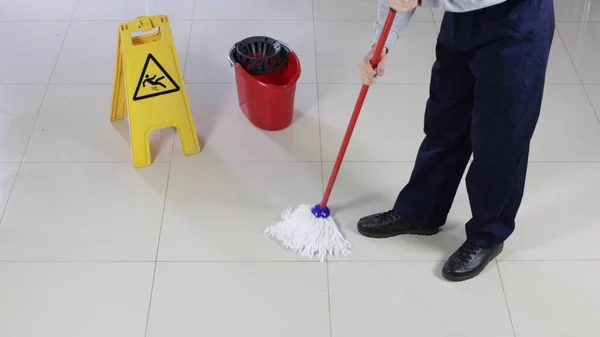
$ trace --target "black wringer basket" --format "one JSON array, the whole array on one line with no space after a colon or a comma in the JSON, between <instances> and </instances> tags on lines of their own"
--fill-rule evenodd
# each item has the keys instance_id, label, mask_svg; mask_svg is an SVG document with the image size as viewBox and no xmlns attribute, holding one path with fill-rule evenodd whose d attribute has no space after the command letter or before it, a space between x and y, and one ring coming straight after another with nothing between
<instances>
[{"instance_id":1,"label":"black wringer basket","mask_svg":"<svg viewBox=\"0 0 600 337\"><path fill-rule=\"evenodd\" d=\"M263 75L275 72L279 70L287 64L289 51L278 41L269 37L258 36L244 39L236 44L234 50L234 59L238 64L242 65L247 72L252 75Z\"/></svg>"}]
</instances>

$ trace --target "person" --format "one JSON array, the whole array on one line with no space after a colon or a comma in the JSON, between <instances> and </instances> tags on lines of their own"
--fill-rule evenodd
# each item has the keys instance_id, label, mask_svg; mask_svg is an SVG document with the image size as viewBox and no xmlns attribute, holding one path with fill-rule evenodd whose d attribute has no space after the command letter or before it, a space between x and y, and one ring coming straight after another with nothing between
<instances>
[{"instance_id":1,"label":"person","mask_svg":"<svg viewBox=\"0 0 600 337\"><path fill-rule=\"evenodd\" d=\"M370 63L375 46L359 64L363 84L371 85L384 74L388 55L401 32L408 24L417 7L440 5L445 11L436 46L436 60L432 68L429 97L425 107L424 130L425 136L420 146L409 182L400 192L392 210L367 216L358 221L358 231L366 237L385 238L403 234L434 235L443 226L470 158L474 156L465 179L473 218L466 223L466 242L451 255L442 268L442 276L451 281L462 281L470 279L481 273L489 262L501 253L505 241L515 229L515 218L523 196L531 139L539 117L545 82L545 77L555 26L553 0L379 0L378 20L375 26L376 38L380 36L385 18L391 6L397 13L381 61L374 70Z\"/></svg>"}]
</instances>

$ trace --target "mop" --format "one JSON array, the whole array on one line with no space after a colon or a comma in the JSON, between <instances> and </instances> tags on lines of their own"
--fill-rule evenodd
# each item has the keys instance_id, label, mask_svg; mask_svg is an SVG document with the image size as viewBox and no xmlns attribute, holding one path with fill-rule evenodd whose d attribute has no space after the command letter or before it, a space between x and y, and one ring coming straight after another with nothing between
<instances>
[{"instance_id":1,"label":"mop","mask_svg":"<svg viewBox=\"0 0 600 337\"><path fill-rule=\"evenodd\" d=\"M368 85L363 85L350 120L321 202L316 205L301 205L295 208L289 208L283 211L280 221L275 225L265 229L265 234L279 241L285 248L306 258L318 258L322 263L328 254L335 256L345 256L350 255L351 243L344 238L331 216L330 210L327 206L330 196L356 123L369 89ZM371 64L375 68L378 63L397 12L390 8L381 34L376 45Z\"/></svg>"}]
</instances>

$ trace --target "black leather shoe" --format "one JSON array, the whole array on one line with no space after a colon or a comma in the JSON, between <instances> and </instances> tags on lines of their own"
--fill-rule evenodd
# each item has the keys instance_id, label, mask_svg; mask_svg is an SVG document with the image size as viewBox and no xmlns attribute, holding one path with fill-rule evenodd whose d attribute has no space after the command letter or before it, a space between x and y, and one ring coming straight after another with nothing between
<instances>
[{"instance_id":1,"label":"black leather shoe","mask_svg":"<svg viewBox=\"0 0 600 337\"><path fill-rule=\"evenodd\" d=\"M423 235L433 235L439 232L439 228L423 228L410 223L399 216L392 210L387 212L370 215L360 219L357 226L359 233L367 237L376 238L386 238L404 234Z\"/></svg>"},{"instance_id":2,"label":"black leather shoe","mask_svg":"<svg viewBox=\"0 0 600 337\"><path fill-rule=\"evenodd\" d=\"M444 278L450 281L464 281L472 278L480 274L488 264L503 251L503 244L498 245L490 249L481 248L467 242L465 242L446 262L442 270L442 274Z\"/></svg>"}]
</instances>

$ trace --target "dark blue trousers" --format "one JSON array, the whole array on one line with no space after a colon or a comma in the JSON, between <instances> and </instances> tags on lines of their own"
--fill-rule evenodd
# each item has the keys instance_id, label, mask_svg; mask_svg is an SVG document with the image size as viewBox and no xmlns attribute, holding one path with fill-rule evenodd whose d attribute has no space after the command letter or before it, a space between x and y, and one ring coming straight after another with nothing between
<instances>
[{"instance_id":1,"label":"dark blue trousers","mask_svg":"<svg viewBox=\"0 0 600 337\"><path fill-rule=\"evenodd\" d=\"M555 26L553 0L509 0L501 4L468 13L445 13L436 47L436 60L432 72L429 98L426 106L424 131L426 136L420 147L409 183L400 193L394 208L398 214L420 225L435 227L444 225L458 187L471 156L473 157L466 179L472 217L466 226L467 240L484 248L504 242L514 230L516 217L523 195L531 139L538 120L544 89L546 69Z\"/></svg>"}]
</instances>

